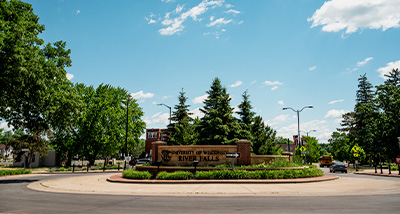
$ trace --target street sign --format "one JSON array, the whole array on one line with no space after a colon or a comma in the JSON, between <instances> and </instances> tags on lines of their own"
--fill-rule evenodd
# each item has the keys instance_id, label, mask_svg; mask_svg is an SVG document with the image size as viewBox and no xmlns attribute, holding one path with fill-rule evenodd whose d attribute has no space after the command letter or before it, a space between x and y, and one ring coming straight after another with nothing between
<instances>
[{"instance_id":1,"label":"street sign","mask_svg":"<svg viewBox=\"0 0 400 214\"><path fill-rule=\"evenodd\" d=\"M396 157L396 164L400 164L400 157Z\"/></svg>"},{"instance_id":2,"label":"street sign","mask_svg":"<svg viewBox=\"0 0 400 214\"><path fill-rule=\"evenodd\" d=\"M303 145L300 149L301 152L303 152L307 150Z\"/></svg>"},{"instance_id":3,"label":"street sign","mask_svg":"<svg viewBox=\"0 0 400 214\"><path fill-rule=\"evenodd\" d=\"M125 156L125 161L131 161L131 156Z\"/></svg>"},{"instance_id":4,"label":"street sign","mask_svg":"<svg viewBox=\"0 0 400 214\"><path fill-rule=\"evenodd\" d=\"M226 153L226 158L240 158L240 153Z\"/></svg>"},{"instance_id":5,"label":"street sign","mask_svg":"<svg viewBox=\"0 0 400 214\"><path fill-rule=\"evenodd\" d=\"M301 156L305 156L305 154L301 154Z\"/></svg>"},{"instance_id":6,"label":"street sign","mask_svg":"<svg viewBox=\"0 0 400 214\"><path fill-rule=\"evenodd\" d=\"M360 155L357 153L352 154L355 156L353 157L358 157Z\"/></svg>"},{"instance_id":7,"label":"street sign","mask_svg":"<svg viewBox=\"0 0 400 214\"><path fill-rule=\"evenodd\" d=\"M302 151L301 154L309 154L309 151Z\"/></svg>"}]
</instances>

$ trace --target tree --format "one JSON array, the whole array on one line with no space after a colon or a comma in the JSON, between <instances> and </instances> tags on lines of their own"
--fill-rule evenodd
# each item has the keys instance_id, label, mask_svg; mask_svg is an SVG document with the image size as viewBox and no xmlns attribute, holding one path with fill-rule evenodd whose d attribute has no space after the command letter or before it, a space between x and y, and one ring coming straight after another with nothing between
<instances>
[{"instance_id":1,"label":"tree","mask_svg":"<svg viewBox=\"0 0 400 214\"><path fill-rule=\"evenodd\" d=\"M396 138L400 136L400 117L399 119L400 111L400 74L399 69L393 69L389 74L384 76L387 78L385 82L377 87L377 104L379 108L381 113L378 121L379 135L380 141L378 146L386 150L381 152L383 154L387 154L388 158L392 159L400 153L398 145L398 139Z\"/></svg>"},{"instance_id":2,"label":"tree","mask_svg":"<svg viewBox=\"0 0 400 214\"><path fill-rule=\"evenodd\" d=\"M76 150L71 150L71 155L75 155L75 152L79 153L84 156L89 160L90 164L94 164L95 158L100 155L105 156L110 156L114 155L120 151L125 151L126 146L128 152L132 153L139 142L139 138L145 127L145 123L140 119L143 114L142 110L134 99L130 99L125 89L102 84L95 89L92 85L88 87L83 84L76 84L76 88L84 104L80 114L74 126L70 128L68 133L56 133L56 138L61 137L54 141L55 145L58 149L75 148L79 148ZM124 142L128 133L128 145ZM126 123L128 119L128 129L126 129ZM129 112L127 119L127 110Z\"/></svg>"},{"instance_id":3,"label":"tree","mask_svg":"<svg viewBox=\"0 0 400 214\"><path fill-rule=\"evenodd\" d=\"M319 159L321 155L320 151L321 149L320 144L318 144L318 139L315 137L308 136L304 136L302 137L306 139L306 145L307 151L310 153L306 154L306 156L308 161L317 162L318 162Z\"/></svg>"},{"instance_id":4,"label":"tree","mask_svg":"<svg viewBox=\"0 0 400 214\"><path fill-rule=\"evenodd\" d=\"M212 83L211 88L208 92L207 90L208 97L204 102L204 108L200 110L204 113L204 117L202 118L198 127L199 137L198 144L209 144L213 145L226 144L231 144L237 140L237 133L239 129L236 119L232 115L234 108L230 107L230 103L231 97L226 93L226 88L222 87L219 78L215 78Z\"/></svg>"},{"instance_id":5,"label":"tree","mask_svg":"<svg viewBox=\"0 0 400 214\"><path fill-rule=\"evenodd\" d=\"M2 95L0 98L0 117L4 119L8 124L18 130L24 131L28 135L17 140L23 145L27 144L31 149L42 148L41 144L48 142L39 140L49 137L50 130L56 126L62 126L69 122L68 117L76 112L77 106L75 94L72 90L71 83L66 77L65 67L71 66L70 51L65 49L67 43L59 41L52 44L43 45L44 41L37 36L44 31L44 26L38 23L39 18L34 14L31 5L23 2L13 0L9 1L1 0L0 3L1 8L0 13L0 85L1 85L0 92ZM30 150L31 153L41 151ZM21 142L27 140L24 144Z\"/></svg>"},{"instance_id":6,"label":"tree","mask_svg":"<svg viewBox=\"0 0 400 214\"><path fill-rule=\"evenodd\" d=\"M350 160L350 148L351 150L350 140L347 134L345 133L343 133L333 132L330 139L328 141L331 146L330 152L334 159L341 161L348 160Z\"/></svg>"},{"instance_id":7,"label":"tree","mask_svg":"<svg viewBox=\"0 0 400 214\"><path fill-rule=\"evenodd\" d=\"M249 100L249 96L246 89L246 91L242 94L243 99L242 103L238 105L239 109L239 112L236 112L240 115L239 124L241 127L240 138L246 139L248 140L252 140L252 137L250 132L252 121L253 123L255 113L252 110L251 102Z\"/></svg>"},{"instance_id":8,"label":"tree","mask_svg":"<svg viewBox=\"0 0 400 214\"><path fill-rule=\"evenodd\" d=\"M175 122L173 126L169 132L169 136L168 143L172 144L181 145L187 145L196 144L198 135L193 124L193 119L189 116L193 114L189 112L190 105L186 105L187 98L184 93L183 88L178 97L179 104L174 107L175 111L172 113L172 117L171 119Z\"/></svg>"},{"instance_id":9,"label":"tree","mask_svg":"<svg viewBox=\"0 0 400 214\"><path fill-rule=\"evenodd\" d=\"M253 121L253 123L251 126L250 133L251 131L252 139L251 144L252 152L257 155L269 155L276 154L278 153L280 148L277 144L276 138L276 131L275 131L271 128L270 127L265 125L261 116L256 116Z\"/></svg>"}]
</instances>

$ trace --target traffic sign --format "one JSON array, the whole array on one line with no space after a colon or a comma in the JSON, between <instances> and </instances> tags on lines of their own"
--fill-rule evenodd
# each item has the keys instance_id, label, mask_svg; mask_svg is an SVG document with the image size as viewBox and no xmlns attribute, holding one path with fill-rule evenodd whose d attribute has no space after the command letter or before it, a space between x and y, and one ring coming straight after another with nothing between
<instances>
[{"instance_id":1,"label":"traffic sign","mask_svg":"<svg viewBox=\"0 0 400 214\"><path fill-rule=\"evenodd\" d=\"M300 149L301 152L303 152L307 150L303 145Z\"/></svg>"},{"instance_id":2,"label":"traffic sign","mask_svg":"<svg viewBox=\"0 0 400 214\"><path fill-rule=\"evenodd\" d=\"M302 151L301 154L309 154L309 151Z\"/></svg>"},{"instance_id":3,"label":"traffic sign","mask_svg":"<svg viewBox=\"0 0 400 214\"><path fill-rule=\"evenodd\" d=\"M240 153L226 153L226 158L240 158Z\"/></svg>"},{"instance_id":4,"label":"traffic sign","mask_svg":"<svg viewBox=\"0 0 400 214\"><path fill-rule=\"evenodd\" d=\"M301 154L301 156L305 156L305 154Z\"/></svg>"},{"instance_id":5,"label":"traffic sign","mask_svg":"<svg viewBox=\"0 0 400 214\"><path fill-rule=\"evenodd\" d=\"M359 157L359 154L357 153L352 154L355 156L353 157Z\"/></svg>"}]
</instances>

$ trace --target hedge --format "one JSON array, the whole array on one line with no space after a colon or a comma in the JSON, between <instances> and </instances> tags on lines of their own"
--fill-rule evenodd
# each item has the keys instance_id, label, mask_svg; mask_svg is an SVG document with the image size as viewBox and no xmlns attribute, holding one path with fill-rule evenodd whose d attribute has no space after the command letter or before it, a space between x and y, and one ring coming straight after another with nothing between
<instances>
[{"instance_id":1,"label":"hedge","mask_svg":"<svg viewBox=\"0 0 400 214\"><path fill-rule=\"evenodd\" d=\"M198 171L195 175L190 172L184 171L175 172L173 173L161 172L157 175L157 179L164 180L177 180L200 179L254 179L291 179L295 178L318 177L323 176L322 170L318 169L308 169L307 168L300 170L265 170L255 171L237 170L233 171L229 170L224 170L202 171Z\"/></svg>"},{"instance_id":2,"label":"hedge","mask_svg":"<svg viewBox=\"0 0 400 214\"><path fill-rule=\"evenodd\" d=\"M123 171L123 176L124 178L133 179L150 179L152 176L152 174L147 171L137 171L133 169L131 169Z\"/></svg>"},{"instance_id":3,"label":"hedge","mask_svg":"<svg viewBox=\"0 0 400 214\"><path fill-rule=\"evenodd\" d=\"M0 170L0 176L14 175L25 174L29 174L33 173L29 170Z\"/></svg>"}]
</instances>

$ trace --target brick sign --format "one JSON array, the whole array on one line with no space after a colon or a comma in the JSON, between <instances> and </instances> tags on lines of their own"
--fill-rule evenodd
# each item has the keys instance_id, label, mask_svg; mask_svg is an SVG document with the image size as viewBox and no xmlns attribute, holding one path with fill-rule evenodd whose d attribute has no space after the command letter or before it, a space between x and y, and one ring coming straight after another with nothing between
<instances>
[{"instance_id":1,"label":"brick sign","mask_svg":"<svg viewBox=\"0 0 400 214\"><path fill-rule=\"evenodd\" d=\"M158 146L158 160L161 160L163 164L172 166L193 165L193 161L199 161L198 165L200 166L211 165L209 166L231 163L231 158L225 157L226 153L237 153L237 146L221 146L211 145L209 146L206 145L202 146Z\"/></svg>"}]
</instances>

